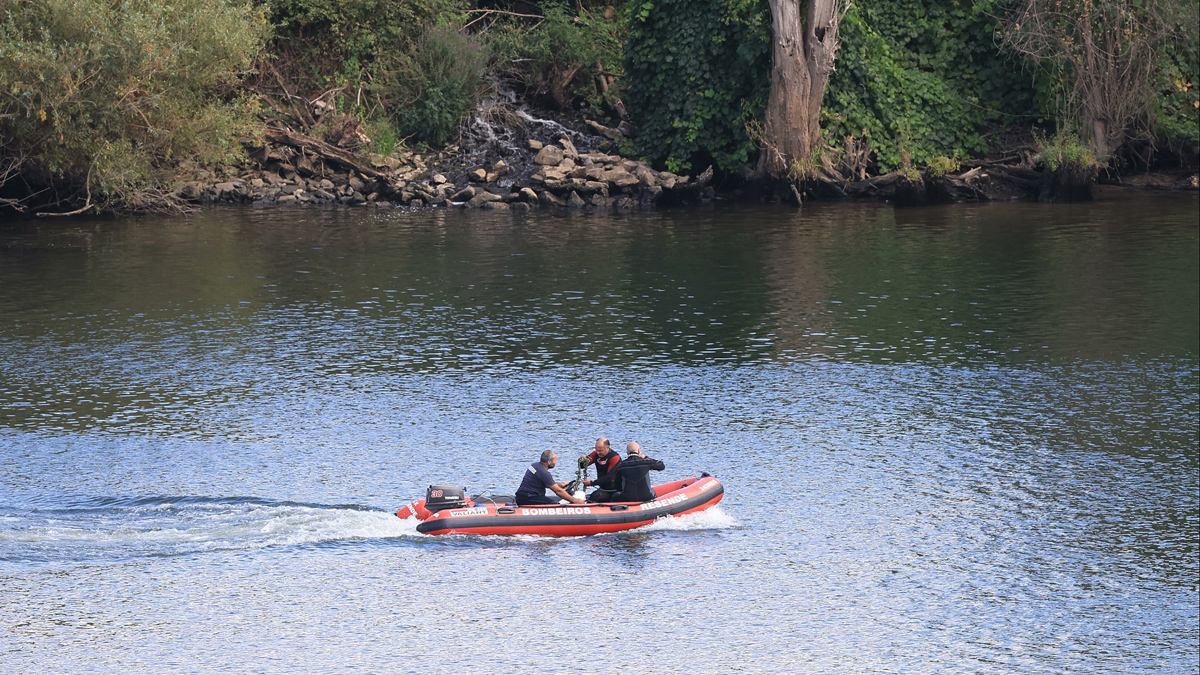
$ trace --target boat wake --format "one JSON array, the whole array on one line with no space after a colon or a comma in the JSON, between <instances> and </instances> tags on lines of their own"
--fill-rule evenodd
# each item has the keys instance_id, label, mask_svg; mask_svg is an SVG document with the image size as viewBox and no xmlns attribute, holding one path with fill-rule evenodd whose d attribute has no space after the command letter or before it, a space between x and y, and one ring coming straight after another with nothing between
<instances>
[{"instance_id":1,"label":"boat wake","mask_svg":"<svg viewBox=\"0 0 1200 675\"><path fill-rule=\"evenodd\" d=\"M661 518L652 523L638 529L639 532L652 531L679 531L725 529L737 527L739 523L733 516L725 512L719 504L704 511L677 516L672 516Z\"/></svg>"},{"instance_id":2,"label":"boat wake","mask_svg":"<svg viewBox=\"0 0 1200 675\"><path fill-rule=\"evenodd\" d=\"M104 498L58 508L17 509L0 507L0 562L79 562L174 555L344 541L417 536L414 522L397 519L392 513L353 505L320 505L246 498L155 497L128 499Z\"/></svg>"}]
</instances>

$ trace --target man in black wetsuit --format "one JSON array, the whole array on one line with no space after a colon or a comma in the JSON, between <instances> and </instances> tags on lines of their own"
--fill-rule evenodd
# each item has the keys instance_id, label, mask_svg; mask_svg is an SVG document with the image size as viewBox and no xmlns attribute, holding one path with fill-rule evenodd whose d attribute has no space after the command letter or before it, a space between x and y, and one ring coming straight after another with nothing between
<instances>
[{"instance_id":1,"label":"man in black wetsuit","mask_svg":"<svg viewBox=\"0 0 1200 675\"><path fill-rule=\"evenodd\" d=\"M546 504L557 505L560 498L572 503L583 503L583 501L567 493L564 488L568 483L556 483L548 470L556 467L557 455L551 450L546 450L541 454L540 461L532 464L525 473L515 496L516 501L519 506ZM545 489L550 489L556 496L550 496L546 495Z\"/></svg>"},{"instance_id":2,"label":"man in black wetsuit","mask_svg":"<svg viewBox=\"0 0 1200 675\"><path fill-rule=\"evenodd\" d=\"M593 464L597 467L597 482L604 479L607 475L614 471L621 461L619 454L611 450L610 442L607 438L601 437L596 441L595 450L581 460L581 469ZM588 496L588 502L598 503L611 501L613 495L620 486L607 489L598 489ZM585 485L590 485L590 481L585 481Z\"/></svg>"},{"instance_id":3,"label":"man in black wetsuit","mask_svg":"<svg viewBox=\"0 0 1200 675\"><path fill-rule=\"evenodd\" d=\"M615 470L608 473L605 477L594 482L585 480L585 485L593 484L599 487L617 490L608 501L617 502L625 501L642 502L653 500L655 495L648 479L649 470L660 471L665 470L665 465L662 461L646 457L641 451L640 446L637 442L630 442L627 446L627 457L618 464Z\"/></svg>"}]
</instances>

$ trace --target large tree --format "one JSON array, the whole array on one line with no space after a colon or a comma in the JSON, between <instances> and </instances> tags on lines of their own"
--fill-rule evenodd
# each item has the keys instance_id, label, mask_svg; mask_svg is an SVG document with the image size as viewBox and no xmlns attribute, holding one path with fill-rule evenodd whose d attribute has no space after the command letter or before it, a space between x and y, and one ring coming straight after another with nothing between
<instances>
[{"instance_id":1,"label":"large tree","mask_svg":"<svg viewBox=\"0 0 1200 675\"><path fill-rule=\"evenodd\" d=\"M773 32L773 64L763 135L765 150L763 157L764 167L772 176L781 178L802 176L812 169L812 150L820 140L820 110L839 44L839 27L849 0L769 0Z\"/></svg>"}]
</instances>

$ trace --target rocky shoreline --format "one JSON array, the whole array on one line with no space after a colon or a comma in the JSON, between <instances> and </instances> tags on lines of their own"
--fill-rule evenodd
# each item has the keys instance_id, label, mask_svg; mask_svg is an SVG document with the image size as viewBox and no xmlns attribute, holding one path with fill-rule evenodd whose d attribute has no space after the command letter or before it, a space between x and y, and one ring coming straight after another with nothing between
<instances>
[{"instance_id":1,"label":"rocky shoreline","mask_svg":"<svg viewBox=\"0 0 1200 675\"><path fill-rule=\"evenodd\" d=\"M712 167L697 175L680 175L616 154L616 141L626 132L585 120L587 133L524 113L516 122L496 128L476 118L459 145L429 153L400 149L387 156L367 154L284 129L268 128L261 142L249 148L250 162L234 170L212 171L191 167L191 179L176 186L177 197L190 204L232 204L398 208L453 208L522 211L548 209L621 211L716 200ZM749 201L874 200L902 206L1029 199L1047 202L1091 200L1094 180L1064 183L1059 173L1039 170L1037 158L1028 150L994 160L970 160L956 173L889 174L846 181L825 177L810 182L804 193L780 194L778 186L743 182L719 195L720 199ZM1128 186L1155 189L1197 189L1197 178L1191 174L1142 186L1132 177Z\"/></svg>"},{"instance_id":2,"label":"rocky shoreline","mask_svg":"<svg viewBox=\"0 0 1200 675\"><path fill-rule=\"evenodd\" d=\"M523 211L538 208L625 210L651 208L661 204L697 203L713 199L711 168L696 176L659 171L645 163L615 155L612 139L572 130L556 123L529 117L530 122L497 133L489 128L484 139L466 138L462 147L451 147L439 152L396 151L390 156L364 155L286 130L268 130L265 144L250 148L250 163L234 173L192 168L192 179L177 186L177 196L191 204L320 205L369 206L380 208L470 208Z\"/></svg>"}]
</instances>

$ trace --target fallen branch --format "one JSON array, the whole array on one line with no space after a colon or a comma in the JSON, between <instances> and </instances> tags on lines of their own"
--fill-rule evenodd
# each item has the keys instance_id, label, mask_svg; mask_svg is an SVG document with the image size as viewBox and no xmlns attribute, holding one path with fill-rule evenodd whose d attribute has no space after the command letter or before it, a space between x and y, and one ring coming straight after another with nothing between
<instances>
[{"instance_id":1,"label":"fallen branch","mask_svg":"<svg viewBox=\"0 0 1200 675\"><path fill-rule=\"evenodd\" d=\"M371 167L354 155L324 142L296 132L273 128L267 128L264 132L264 138L271 142L293 147L320 157L324 160L373 178L386 179L388 175Z\"/></svg>"},{"instance_id":2,"label":"fallen branch","mask_svg":"<svg viewBox=\"0 0 1200 675\"><path fill-rule=\"evenodd\" d=\"M509 11L492 9L472 9L465 12L470 13L479 14L479 16L466 23L463 27L464 31L469 28L474 24L484 19L490 15L495 14L523 18L543 20L546 18L540 15L519 13Z\"/></svg>"},{"instance_id":3,"label":"fallen branch","mask_svg":"<svg viewBox=\"0 0 1200 675\"><path fill-rule=\"evenodd\" d=\"M34 215L38 217L53 217L78 215L83 213L92 207L90 189L90 177L93 169L89 165L89 170L85 179L86 195L86 201L84 206L75 210L67 212L38 212Z\"/></svg>"}]
</instances>

